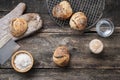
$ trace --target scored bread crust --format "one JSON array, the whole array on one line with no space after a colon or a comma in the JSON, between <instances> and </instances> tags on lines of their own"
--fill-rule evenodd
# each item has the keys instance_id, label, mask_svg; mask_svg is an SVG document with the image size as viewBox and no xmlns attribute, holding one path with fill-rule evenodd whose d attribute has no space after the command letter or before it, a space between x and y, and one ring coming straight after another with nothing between
<instances>
[{"instance_id":1,"label":"scored bread crust","mask_svg":"<svg viewBox=\"0 0 120 80\"><path fill-rule=\"evenodd\" d=\"M57 63L57 65L62 67L67 65L68 64L70 59L70 55L66 46L62 46L58 47L55 51L53 55L53 60L56 65Z\"/></svg>"},{"instance_id":2,"label":"scored bread crust","mask_svg":"<svg viewBox=\"0 0 120 80\"><path fill-rule=\"evenodd\" d=\"M78 12L74 13L70 20L69 25L70 23L70 27L76 30L84 30L86 28L87 22L87 18L83 12Z\"/></svg>"},{"instance_id":3,"label":"scored bread crust","mask_svg":"<svg viewBox=\"0 0 120 80\"><path fill-rule=\"evenodd\" d=\"M15 37L19 37L23 35L27 30L28 29L28 25L26 20L22 18L15 18L17 19L13 19L11 22L10 30L12 35Z\"/></svg>"}]
</instances>

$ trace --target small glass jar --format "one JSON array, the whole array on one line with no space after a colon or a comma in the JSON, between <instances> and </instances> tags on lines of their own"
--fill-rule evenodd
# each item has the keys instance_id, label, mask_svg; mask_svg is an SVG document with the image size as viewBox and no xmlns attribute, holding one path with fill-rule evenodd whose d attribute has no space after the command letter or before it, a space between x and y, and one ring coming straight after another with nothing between
<instances>
[{"instance_id":1,"label":"small glass jar","mask_svg":"<svg viewBox=\"0 0 120 80\"><path fill-rule=\"evenodd\" d=\"M114 25L112 21L108 19L102 19L99 21L98 22L96 25L96 30L98 34L102 37L109 37L114 31Z\"/></svg>"}]
</instances>

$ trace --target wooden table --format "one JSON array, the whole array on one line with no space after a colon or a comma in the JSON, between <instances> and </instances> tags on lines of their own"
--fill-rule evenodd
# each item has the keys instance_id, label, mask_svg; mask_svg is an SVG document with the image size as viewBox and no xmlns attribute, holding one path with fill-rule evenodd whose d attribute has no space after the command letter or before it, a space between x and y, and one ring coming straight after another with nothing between
<instances>
[{"instance_id":1,"label":"wooden table","mask_svg":"<svg viewBox=\"0 0 120 80\"><path fill-rule=\"evenodd\" d=\"M73 30L68 27L60 27L55 24L55 22L53 22L49 16L48 11L46 5L46 1L44 0L0 0L0 17L4 16L6 14L10 11L20 2L24 2L27 4L27 8L26 12L36 12L40 14L44 22L42 30L40 30L34 34L28 37L18 41L17 42L21 47L21 49L31 52L34 57L35 61L33 69L29 72L24 74L16 73L18 72L14 71L10 63L11 59L4 64L5 65L0 66L0 80L120 80L120 31L120 27L119 29L120 23L120 0L106 0L106 4L103 16L103 18L108 18L112 20L114 22L115 26L115 31L113 35L107 38L102 38L98 36L95 30L95 27L93 28L89 31L83 34L80 33ZM59 45L67 45L70 51L71 55L70 65L68 67L64 68L60 68L56 66L55 65L52 60L52 55L54 51ZM93 39L94 39L97 38L103 41L105 47L103 52L99 55L95 55L90 52L88 46L89 42Z\"/></svg>"}]
</instances>

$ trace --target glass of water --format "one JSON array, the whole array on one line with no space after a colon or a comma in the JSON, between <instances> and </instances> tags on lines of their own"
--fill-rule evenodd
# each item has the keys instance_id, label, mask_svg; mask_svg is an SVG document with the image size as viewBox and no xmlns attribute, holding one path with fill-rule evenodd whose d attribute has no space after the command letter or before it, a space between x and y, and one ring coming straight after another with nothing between
<instances>
[{"instance_id":1,"label":"glass of water","mask_svg":"<svg viewBox=\"0 0 120 80\"><path fill-rule=\"evenodd\" d=\"M102 37L109 37L114 31L114 25L112 21L108 19L102 19L99 21L98 22L96 25L96 30L98 34Z\"/></svg>"}]
</instances>

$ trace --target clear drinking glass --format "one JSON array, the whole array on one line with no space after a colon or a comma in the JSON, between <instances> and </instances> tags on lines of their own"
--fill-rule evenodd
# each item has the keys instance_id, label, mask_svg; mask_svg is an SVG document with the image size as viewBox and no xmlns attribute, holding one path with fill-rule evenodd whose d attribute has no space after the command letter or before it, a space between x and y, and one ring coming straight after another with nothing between
<instances>
[{"instance_id":1,"label":"clear drinking glass","mask_svg":"<svg viewBox=\"0 0 120 80\"><path fill-rule=\"evenodd\" d=\"M108 19L102 19L99 21L98 22L96 25L96 30L98 34L102 37L109 37L114 31L114 25L112 21Z\"/></svg>"}]
</instances>

